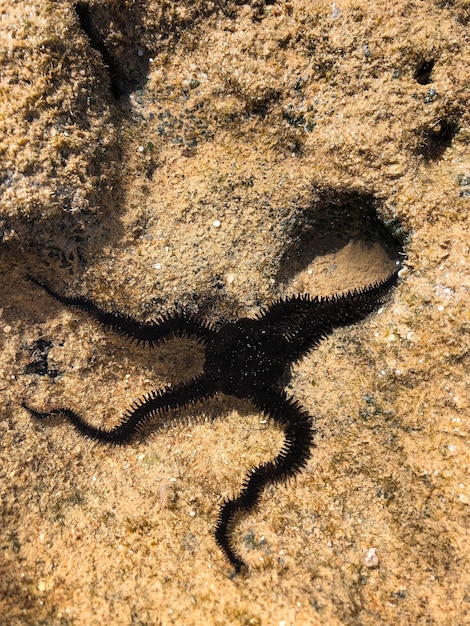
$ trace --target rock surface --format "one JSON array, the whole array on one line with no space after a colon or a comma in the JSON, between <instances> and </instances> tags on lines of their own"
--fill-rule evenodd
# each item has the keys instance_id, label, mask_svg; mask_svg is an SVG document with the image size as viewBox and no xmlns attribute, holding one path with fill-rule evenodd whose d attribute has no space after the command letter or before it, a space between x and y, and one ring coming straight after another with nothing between
<instances>
[{"instance_id":1,"label":"rock surface","mask_svg":"<svg viewBox=\"0 0 470 626\"><path fill-rule=\"evenodd\" d=\"M463 624L470 619L469 478L469 390L470 8L467 0L370 2L183 0L179 1L1 2L0 166L0 387L0 464L1 506L0 613L11 624L366 624ZM96 423L112 425L133 400L145 392L191 376L201 368L201 351L189 342L171 342L151 352L128 344L92 324L84 315L64 309L23 278L32 273L64 293L81 294L140 318L153 317L179 304L214 321L254 314L279 295L301 291L325 295L367 285L387 275L398 257L404 262L400 281L385 308L361 324L337 332L293 369L287 388L316 419L317 437L309 466L297 479L266 494L257 513L241 521L235 538L250 566L249 578L232 578L211 533L223 496L236 494L248 469L275 456L283 437L248 404L226 397L168 417L168 426L127 447L111 448L86 441L64 424L34 424L20 407L23 398L38 407L69 405Z\"/></svg>"}]
</instances>

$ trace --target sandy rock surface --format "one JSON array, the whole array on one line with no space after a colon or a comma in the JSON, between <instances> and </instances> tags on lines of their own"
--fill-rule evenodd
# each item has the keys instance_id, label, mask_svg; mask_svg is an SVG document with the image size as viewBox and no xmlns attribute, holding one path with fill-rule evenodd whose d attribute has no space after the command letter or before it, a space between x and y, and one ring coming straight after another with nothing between
<instances>
[{"instance_id":1,"label":"sandy rock surface","mask_svg":"<svg viewBox=\"0 0 470 626\"><path fill-rule=\"evenodd\" d=\"M186 0L175 2L139 0L74 2L0 1L0 547L0 625L177 624L294 625L303 624L464 624L470 620L469 475L469 410L470 6L467 0L353 2ZM282 446L282 434L248 403L224 396L168 415L166 424L128 446L111 447L89 442L60 420L37 425L20 406L23 398L36 407L71 406L94 423L110 428L138 396L195 375L203 363L202 349L190 341L172 341L152 350L131 345L54 301L24 278L34 274L62 293L79 294L140 319L153 318L178 305L214 323L256 313L277 297L300 292L329 295L365 286L389 275L398 258L404 266L387 305L362 323L335 332L292 369L285 388L315 417L316 444L307 468L291 482L266 491L258 511L239 522L234 541L249 565L248 575L234 577L211 535L222 500L237 493L248 470L274 457Z\"/></svg>"}]
</instances>

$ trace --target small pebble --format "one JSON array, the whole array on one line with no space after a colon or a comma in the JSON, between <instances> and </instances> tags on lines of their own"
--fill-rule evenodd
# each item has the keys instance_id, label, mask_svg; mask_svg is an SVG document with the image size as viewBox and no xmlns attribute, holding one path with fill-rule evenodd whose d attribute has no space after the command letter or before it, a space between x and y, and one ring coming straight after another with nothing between
<instances>
[{"instance_id":1,"label":"small pebble","mask_svg":"<svg viewBox=\"0 0 470 626\"><path fill-rule=\"evenodd\" d=\"M376 553L376 548L370 548L365 555L363 561L365 566L369 568L374 568L378 566L379 565L379 561L378 557Z\"/></svg>"},{"instance_id":2,"label":"small pebble","mask_svg":"<svg viewBox=\"0 0 470 626\"><path fill-rule=\"evenodd\" d=\"M221 226L221 222L218 220L214 220L213 222L213 226L217 228Z\"/></svg>"},{"instance_id":3,"label":"small pebble","mask_svg":"<svg viewBox=\"0 0 470 626\"><path fill-rule=\"evenodd\" d=\"M6 334L10 333L12 331L12 327L8 325L7 325L3 328L3 332Z\"/></svg>"}]
</instances>

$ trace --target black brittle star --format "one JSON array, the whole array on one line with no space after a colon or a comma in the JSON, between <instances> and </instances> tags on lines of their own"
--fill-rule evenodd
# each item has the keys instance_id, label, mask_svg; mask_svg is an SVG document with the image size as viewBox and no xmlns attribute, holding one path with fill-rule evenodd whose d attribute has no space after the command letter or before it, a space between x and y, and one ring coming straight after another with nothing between
<instances>
[{"instance_id":1,"label":"black brittle star","mask_svg":"<svg viewBox=\"0 0 470 626\"><path fill-rule=\"evenodd\" d=\"M163 415L170 409L184 407L222 393L249 400L261 413L270 418L283 429L285 439L282 448L273 460L259 465L249 472L237 497L225 500L220 512L215 530L215 540L237 573L246 565L233 545L232 534L235 522L240 515L254 510L266 485L284 482L300 471L307 463L313 443L313 420L300 404L281 389L281 380L287 367L302 358L333 330L364 319L385 301L387 293L397 280L398 269L385 280L361 289L330 297L312 297L306 293L278 300L252 318L243 317L235 321L222 323L217 329L194 314L176 310L149 322L138 321L126 315L105 310L86 298L63 296L35 278L28 279L45 290L51 297L65 305L83 310L104 326L133 341L153 346L172 337L189 337L205 346L205 361L202 374L185 382L152 391L134 403L114 428L107 430L91 425L70 408L53 408L47 411L38 411L25 403L21 404L33 417L41 419L56 415L64 417L83 435L99 442L121 444L129 442L150 418Z\"/></svg>"}]
</instances>

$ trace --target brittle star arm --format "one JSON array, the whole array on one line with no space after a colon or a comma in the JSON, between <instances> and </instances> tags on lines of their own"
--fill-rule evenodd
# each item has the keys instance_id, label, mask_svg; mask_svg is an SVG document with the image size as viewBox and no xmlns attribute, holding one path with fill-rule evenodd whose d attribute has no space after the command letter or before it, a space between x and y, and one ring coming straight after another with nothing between
<instances>
[{"instance_id":1,"label":"brittle star arm","mask_svg":"<svg viewBox=\"0 0 470 626\"><path fill-rule=\"evenodd\" d=\"M87 313L105 327L109 328L118 334L136 342L152 346L163 340L173 337L191 337L204 345L214 336L214 331L210 325L198 319L194 314L177 311L165 314L155 320L143 322L124 314L109 312L92 301L82 297L69 297L60 294L34 277L28 276L28 280L45 290L49 296L67 306L81 310Z\"/></svg>"},{"instance_id":2,"label":"brittle star arm","mask_svg":"<svg viewBox=\"0 0 470 626\"><path fill-rule=\"evenodd\" d=\"M217 388L210 378L203 374L198 377L184 383L151 392L133 403L132 407L124 414L120 423L110 430L103 429L92 425L71 409L67 408L53 408L48 411L39 411L32 408L23 401L22 407L38 420L58 415L63 417L73 425L82 435L101 442L119 444L128 443L147 421L158 415L162 415L172 408L181 408L209 398L215 395Z\"/></svg>"},{"instance_id":3,"label":"brittle star arm","mask_svg":"<svg viewBox=\"0 0 470 626\"><path fill-rule=\"evenodd\" d=\"M276 302L266 312L262 312L259 318L262 323L274 326L287 343L286 354L291 362L295 361L301 358L336 328L346 326L364 319L385 302L389 291L397 280L398 272L395 272L385 280L361 289L330 297L317 297L313 298L308 294L290 297Z\"/></svg>"},{"instance_id":4,"label":"brittle star arm","mask_svg":"<svg viewBox=\"0 0 470 626\"><path fill-rule=\"evenodd\" d=\"M241 491L238 497L226 501L220 512L215 532L216 541L238 574L245 564L243 560L234 549L231 537L233 526L238 516L246 514L254 510L260 498L262 492L267 485L282 482L293 476L307 463L313 443L313 438L315 431L312 424L312 419L306 411L302 409L299 403L283 393L270 388L265 391L257 393L250 399L256 408L279 424L284 431L285 441L277 457L270 462L264 463L253 469L245 480Z\"/></svg>"}]
</instances>

